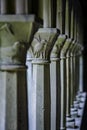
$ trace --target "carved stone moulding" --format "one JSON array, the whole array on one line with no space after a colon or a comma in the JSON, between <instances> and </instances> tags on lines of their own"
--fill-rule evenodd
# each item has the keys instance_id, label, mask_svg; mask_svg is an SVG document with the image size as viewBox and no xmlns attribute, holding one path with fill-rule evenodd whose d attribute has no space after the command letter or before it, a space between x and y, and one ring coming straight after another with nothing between
<instances>
[{"instance_id":1,"label":"carved stone moulding","mask_svg":"<svg viewBox=\"0 0 87 130\"><path fill-rule=\"evenodd\" d=\"M72 42L72 39L71 38L67 38L65 42L63 48L62 46L61 53L60 54L61 58L65 58L67 52Z\"/></svg>"},{"instance_id":2,"label":"carved stone moulding","mask_svg":"<svg viewBox=\"0 0 87 130\"><path fill-rule=\"evenodd\" d=\"M68 36L60 34L57 39L53 47L51 54L51 59L58 58L60 54L60 52L64 44L67 37Z\"/></svg>"},{"instance_id":3,"label":"carved stone moulding","mask_svg":"<svg viewBox=\"0 0 87 130\"><path fill-rule=\"evenodd\" d=\"M53 47L55 43L55 41L56 41L59 34L59 31L57 29L53 28L41 28L35 33L34 38L31 44L31 48L32 54L33 57L35 62L38 62L39 60L39 63L49 61L50 59L50 54Z\"/></svg>"},{"instance_id":4,"label":"carved stone moulding","mask_svg":"<svg viewBox=\"0 0 87 130\"><path fill-rule=\"evenodd\" d=\"M72 39L71 45L70 46L66 54L66 57L68 58L72 55L70 55L75 45L75 40Z\"/></svg>"},{"instance_id":5,"label":"carved stone moulding","mask_svg":"<svg viewBox=\"0 0 87 130\"><path fill-rule=\"evenodd\" d=\"M37 31L40 26L41 28L41 21L36 19L37 18L33 15L0 15L0 68L3 65L25 65L26 58L26 54L32 40L35 32Z\"/></svg>"},{"instance_id":6,"label":"carved stone moulding","mask_svg":"<svg viewBox=\"0 0 87 130\"><path fill-rule=\"evenodd\" d=\"M75 56L74 52L75 52L77 45L77 44L76 40L74 40L72 41L73 47L71 49L69 54L71 57Z\"/></svg>"}]
</instances>

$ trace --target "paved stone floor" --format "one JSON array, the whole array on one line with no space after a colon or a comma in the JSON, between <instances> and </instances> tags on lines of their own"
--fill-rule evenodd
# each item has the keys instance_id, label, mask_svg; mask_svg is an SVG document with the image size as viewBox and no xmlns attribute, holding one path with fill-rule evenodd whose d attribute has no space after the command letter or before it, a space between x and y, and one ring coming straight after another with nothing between
<instances>
[{"instance_id":1,"label":"paved stone floor","mask_svg":"<svg viewBox=\"0 0 87 130\"><path fill-rule=\"evenodd\" d=\"M81 105L82 109L80 109L79 108L78 113L80 116L75 118L75 122L76 126L79 126L76 128L67 128L67 130L87 130L87 95L84 96L84 101Z\"/></svg>"},{"instance_id":2,"label":"paved stone floor","mask_svg":"<svg viewBox=\"0 0 87 130\"><path fill-rule=\"evenodd\" d=\"M86 99L84 109L82 120L82 122L81 129L79 130L87 130L87 96L86 94Z\"/></svg>"}]
</instances>

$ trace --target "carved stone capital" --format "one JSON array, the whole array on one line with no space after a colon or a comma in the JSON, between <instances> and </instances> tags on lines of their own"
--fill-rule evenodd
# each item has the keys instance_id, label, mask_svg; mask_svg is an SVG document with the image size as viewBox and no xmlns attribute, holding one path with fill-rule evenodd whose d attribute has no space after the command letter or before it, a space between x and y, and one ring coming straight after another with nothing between
<instances>
[{"instance_id":1,"label":"carved stone capital","mask_svg":"<svg viewBox=\"0 0 87 130\"><path fill-rule=\"evenodd\" d=\"M66 53L67 53L68 49L72 42L72 39L69 38L67 39L66 40L63 47L62 47L60 55L61 57L65 57Z\"/></svg>"},{"instance_id":2,"label":"carved stone capital","mask_svg":"<svg viewBox=\"0 0 87 130\"><path fill-rule=\"evenodd\" d=\"M75 53L78 57L79 56L82 54L81 45L79 44L77 44L77 48Z\"/></svg>"},{"instance_id":3,"label":"carved stone capital","mask_svg":"<svg viewBox=\"0 0 87 130\"><path fill-rule=\"evenodd\" d=\"M60 54L61 49L63 46L67 37L68 36L64 35L60 34L57 39L55 43L51 52L51 58L58 58L59 52Z\"/></svg>"},{"instance_id":4,"label":"carved stone capital","mask_svg":"<svg viewBox=\"0 0 87 130\"><path fill-rule=\"evenodd\" d=\"M34 38L31 44L31 48L30 46L32 53L32 54L34 58L35 61L35 59L38 60L44 60L42 61L47 60L51 59L50 58L50 54L54 44L59 34L58 33L57 29L47 28L40 28L34 36Z\"/></svg>"},{"instance_id":5,"label":"carved stone capital","mask_svg":"<svg viewBox=\"0 0 87 130\"><path fill-rule=\"evenodd\" d=\"M75 44L75 41L73 39L72 42L66 54L67 57L71 57L70 56Z\"/></svg>"},{"instance_id":6,"label":"carved stone capital","mask_svg":"<svg viewBox=\"0 0 87 130\"><path fill-rule=\"evenodd\" d=\"M76 48L76 42L77 41L73 40L73 46L70 52L70 56L73 56L74 54L74 52Z\"/></svg>"},{"instance_id":7,"label":"carved stone capital","mask_svg":"<svg viewBox=\"0 0 87 130\"><path fill-rule=\"evenodd\" d=\"M75 56L75 55L77 48L77 42L75 41L73 41L74 46L72 48L70 52L70 56Z\"/></svg>"},{"instance_id":8,"label":"carved stone capital","mask_svg":"<svg viewBox=\"0 0 87 130\"><path fill-rule=\"evenodd\" d=\"M79 55L82 55L84 49L83 45L79 44Z\"/></svg>"},{"instance_id":9,"label":"carved stone capital","mask_svg":"<svg viewBox=\"0 0 87 130\"><path fill-rule=\"evenodd\" d=\"M24 41L18 41L17 37L16 37L14 32L11 27L10 24L5 24L1 26L0 29L0 65L3 65L8 64L12 65L17 64L15 65L20 64L22 65L25 64L26 56L27 49L26 44Z\"/></svg>"}]
</instances>

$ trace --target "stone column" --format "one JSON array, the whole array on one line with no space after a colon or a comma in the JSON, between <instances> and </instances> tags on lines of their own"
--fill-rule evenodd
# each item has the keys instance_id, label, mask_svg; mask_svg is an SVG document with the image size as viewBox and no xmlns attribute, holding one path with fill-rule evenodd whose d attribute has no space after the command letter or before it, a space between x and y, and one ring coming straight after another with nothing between
<instances>
[{"instance_id":1,"label":"stone column","mask_svg":"<svg viewBox=\"0 0 87 130\"><path fill-rule=\"evenodd\" d=\"M31 54L29 50L31 49L29 49L27 53L27 55L26 64L28 68L27 71L27 85L28 85L27 89L28 97L28 118L29 130L36 130L36 117L35 119L36 115L35 117L36 113L36 94L35 96L36 92L36 89L34 85L33 78L33 66L32 61L33 59Z\"/></svg>"},{"instance_id":2,"label":"stone column","mask_svg":"<svg viewBox=\"0 0 87 130\"><path fill-rule=\"evenodd\" d=\"M65 13L65 34L70 37L70 9L69 0L66 0L66 4Z\"/></svg>"},{"instance_id":3,"label":"stone column","mask_svg":"<svg viewBox=\"0 0 87 130\"><path fill-rule=\"evenodd\" d=\"M44 25L43 24L44 28L51 27L51 19L52 21L51 16L52 18L51 13L51 3L52 5L51 0L44 0L43 3L43 13Z\"/></svg>"},{"instance_id":4,"label":"stone column","mask_svg":"<svg viewBox=\"0 0 87 130\"><path fill-rule=\"evenodd\" d=\"M0 8L1 11L0 11L2 15L3 14L7 14L7 1L5 0L1 0L0 3L1 1L0 6L1 10Z\"/></svg>"},{"instance_id":5,"label":"stone column","mask_svg":"<svg viewBox=\"0 0 87 130\"><path fill-rule=\"evenodd\" d=\"M65 103L67 104L66 107L66 116L69 117L70 117L70 106L71 108L70 104L71 92L71 88L70 83L71 85L71 80L70 69L71 69L70 65L70 61L71 57L70 54L72 49L74 45L73 40L72 43L69 48L66 55L66 79L67 79L66 83L66 87L67 93L66 91L67 95L67 99L66 97L67 102Z\"/></svg>"},{"instance_id":6,"label":"stone column","mask_svg":"<svg viewBox=\"0 0 87 130\"><path fill-rule=\"evenodd\" d=\"M27 94L26 69L25 63L26 57L26 51L27 53L26 44L23 42L17 41L15 36L10 29L8 25L2 25L4 26L0 27L0 40L1 38L0 45L0 130L25 130L23 129L27 130L28 129L27 114Z\"/></svg>"},{"instance_id":7,"label":"stone column","mask_svg":"<svg viewBox=\"0 0 87 130\"><path fill-rule=\"evenodd\" d=\"M58 39L56 40L58 41L56 41L51 53L51 57L50 72L50 77L51 93L51 130L59 130L60 128L60 110L61 112L60 106L61 102L60 101L60 94L61 90L60 85L60 58L59 56L61 49L62 48L64 43L66 39L66 36L64 35L59 35Z\"/></svg>"},{"instance_id":8,"label":"stone column","mask_svg":"<svg viewBox=\"0 0 87 130\"><path fill-rule=\"evenodd\" d=\"M61 33L63 32L63 27L64 29L63 24L63 5L62 0L57 0L57 7L56 11L57 9L56 14L56 27L60 29Z\"/></svg>"},{"instance_id":9,"label":"stone column","mask_svg":"<svg viewBox=\"0 0 87 130\"><path fill-rule=\"evenodd\" d=\"M72 1L71 4L72 2L71 11L71 36L69 37L74 38L74 9L73 4L73 0L70 1Z\"/></svg>"},{"instance_id":10,"label":"stone column","mask_svg":"<svg viewBox=\"0 0 87 130\"><path fill-rule=\"evenodd\" d=\"M74 78L74 66L73 68L74 65L73 58L75 57L71 56L72 51L75 47L75 41L73 40L71 45L68 50L67 53L66 57L67 57L66 61L66 65L67 69L65 70L67 70L66 74L67 82L66 91L67 89L67 101L66 105L67 103L66 110L66 122L67 120L66 124L67 128L75 128L76 127L75 120L72 116L72 114L71 109L72 111L71 106L71 101L73 105L73 97L72 99L73 93L73 89L75 89L74 86L74 81L75 83ZM71 64L72 62L73 64Z\"/></svg>"},{"instance_id":11,"label":"stone column","mask_svg":"<svg viewBox=\"0 0 87 130\"><path fill-rule=\"evenodd\" d=\"M78 83L79 79L79 74L78 69L79 71L78 62L79 64L78 60L79 56L78 58L78 44L75 44L75 47L72 52L73 56L73 60L72 61L74 66L73 69L73 73L74 71L73 76L73 82L74 82L72 90L72 94L71 97L72 95L71 101L72 99L71 103L72 102L71 114L74 118L78 116L78 113L79 103L77 99L77 94L79 83L78 85L79 81Z\"/></svg>"},{"instance_id":12,"label":"stone column","mask_svg":"<svg viewBox=\"0 0 87 130\"><path fill-rule=\"evenodd\" d=\"M23 0L19 1L21 0L16 0L16 14L26 14L26 9L27 11L26 6L26 0Z\"/></svg>"},{"instance_id":13,"label":"stone column","mask_svg":"<svg viewBox=\"0 0 87 130\"><path fill-rule=\"evenodd\" d=\"M34 39L31 45L32 51L34 56L34 60L32 61L33 65L33 78L34 86L36 90L36 129L34 130L50 130L50 113L51 109L50 111L51 104L50 89L50 65L49 63L50 53L53 46L57 37L57 31L56 29L44 28L43 29L39 29L35 35L34 34Z\"/></svg>"},{"instance_id":14,"label":"stone column","mask_svg":"<svg viewBox=\"0 0 87 130\"><path fill-rule=\"evenodd\" d=\"M70 59L70 72L71 84L70 83L71 90L71 94L70 101L71 99L70 104L72 109L73 104L73 100L74 96L73 96L75 88L75 82L74 84L75 80L75 76L74 78L75 74L74 76L75 72L74 73L75 69L75 54L74 56L73 52L76 48L76 45L74 40L73 43L74 45L70 53L71 58Z\"/></svg>"},{"instance_id":15,"label":"stone column","mask_svg":"<svg viewBox=\"0 0 87 130\"><path fill-rule=\"evenodd\" d=\"M75 50L73 51L74 59L74 77L73 75L74 79L73 80L75 81L74 86L75 90L74 88L74 96L73 94L74 98L75 101L75 98L79 90L78 91L79 87L79 45L77 43Z\"/></svg>"},{"instance_id":16,"label":"stone column","mask_svg":"<svg viewBox=\"0 0 87 130\"><path fill-rule=\"evenodd\" d=\"M79 69L80 73L79 86L79 91L82 92L83 92L83 57L82 50L83 52L83 47L81 45L80 52L80 65Z\"/></svg>"},{"instance_id":17,"label":"stone column","mask_svg":"<svg viewBox=\"0 0 87 130\"><path fill-rule=\"evenodd\" d=\"M78 94L79 90L79 70L80 60L80 56L79 49L80 49L78 44L78 47L76 57L76 71L77 75L76 86L77 84L76 89L76 96Z\"/></svg>"},{"instance_id":18,"label":"stone column","mask_svg":"<svg viewBox=\"0 0 87 130\"><path fill-rule=\"evenodd\" d=\"M64 44L64 45L61 51L60 56L61 60L60 61L60 77L61 91L61 115L60 119L61 123L60 124L60 128L61 130L65 130L66 128L66 56L65 58L68 49L71 43L71 39L68 38Z\"/></svg>"}]
</instances>

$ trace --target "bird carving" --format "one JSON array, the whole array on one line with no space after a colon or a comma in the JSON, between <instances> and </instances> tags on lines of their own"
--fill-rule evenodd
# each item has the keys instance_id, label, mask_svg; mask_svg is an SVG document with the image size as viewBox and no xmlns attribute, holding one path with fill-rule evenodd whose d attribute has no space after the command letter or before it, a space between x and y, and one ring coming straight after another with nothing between
<instances>
[{"instance_id":1,"label":"bird carving","mask_svg":"<svg viewBox=\"0 0 87 130\"><path fill-rule=\"evenodd\" d=\"M44 48L45 44L46 46L47 40L41 39L40 34L38 38L36 37L35 36L36 43L33 48L33 51L36 58L40 57L40 54L43 54L41 55L43 59L45 51Z\"/></svg>"}]
</instances>

